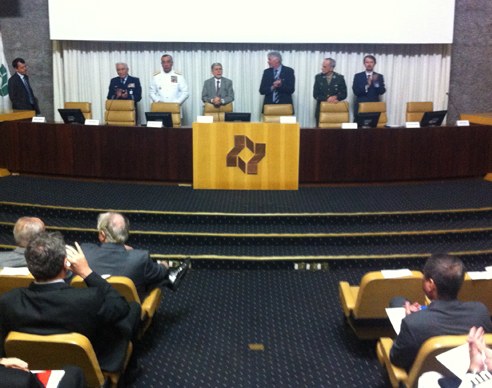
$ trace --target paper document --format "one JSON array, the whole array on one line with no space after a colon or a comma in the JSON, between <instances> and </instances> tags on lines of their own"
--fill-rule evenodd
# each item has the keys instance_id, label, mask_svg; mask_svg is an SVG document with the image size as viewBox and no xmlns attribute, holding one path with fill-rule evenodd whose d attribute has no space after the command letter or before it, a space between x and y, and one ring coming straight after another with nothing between
<instances>
[{"instance_id":1,"label":"paper document","mask_svg":"<svg viewBox=\"0 0 492 388\"><path fill-rule=\"evenodd\" d=\"M23 275L29 275L30 273L27 267L3 267L0 271L0 275L14 276Z\"/></svg>"},{"instance_id":2,"label":"paper document","mask_svg":"<svg viewBox=\"0 0 492 388\"><path fill-rule=\"evenodd\" d=\"M460 379L463 379L468 370L470 363L469 346L466 341L464 344L449 350L437 356L436 355L436 359Z\"/></svg>"},{"instance_id":3,"label":"paper document","mask_svg":"<svg viewBox=\"0 0 492 388\"><path fill-rule=\"evenodd\" d=\"M383 278L387 279L396 278L407 277L412 275L412 272L408 269L395 269L393 270L381 270L381 272L383 276Z\"/></svg>"},{"instance_id":4,"label":"paper document","mask_svg":"<svg viewBox=\"0 0 492 388\"><path fill-rule=\"evenodd\" d=\"M405 308L403 307L397 307L393 308L385 308L387 314L396 334L398 335L400 331L401 326L401 322L406 315L405 312Z\"/></svg>"},{"instance_id":5,"label":"paper document","mask_svg":"<svg viewBox=\"0 0 492 388\"><path fill-rule=\"evenodd\" d=\"M468 274L472 280L487 280L492 279L492 272L490 271L467 271Z\"/></svg>"}]
</instances>

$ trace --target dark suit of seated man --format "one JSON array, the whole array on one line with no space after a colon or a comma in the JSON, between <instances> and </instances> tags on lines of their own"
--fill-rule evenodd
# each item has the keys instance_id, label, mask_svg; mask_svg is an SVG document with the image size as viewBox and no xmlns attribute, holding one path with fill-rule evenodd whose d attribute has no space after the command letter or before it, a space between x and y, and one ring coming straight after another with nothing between
<instances>
[{"instance_id":1,"label":"dark suit of seated man","mask_svg":"<svg viewBox=\"0 0 492 388\"><path fill-rule=\"evenodd\" d=\"M91 268L102 275L124 276L130 278L134 283L141 299L152 289L164 284L175 291L189 267L189 260L185 260L177 269L169 270L164 264L160 264L151 259L147 250L133 249L126 245L129 235L129 220L121 214L108 212L99 215L97 226L100 245L92 244L82 244L81 246Z\"/></svg>"},{"instance_id":2,"label":"dark suit of seated man","mask_svg":"<svg viewBox=\"0 0 492 388\"><path fill-rule=\"evenodd\" d=\"M422 344L428 339L435 336L467 334L472 326L483 327L486 332L492 332L492 325L489 312L485 305L479 302L461 302L456 298L464 280L464 264L459 258L446 254L438 254L430 257L424 267L423 291L431 301L430 305L423 309L416 302L412 305L408 302L403 302L407 315L402 321L400 333L395 340L390 353L390 359L393 364L409 371ZM393 301L391 307L397 307Z\"/></svg>"},{"instance_id":3,"label":"dark suit of seated man","mask_svg":"<svg viewBox=\"0 0 492 388\"><path fill-rule=\"evenodd\" d=\"M47 233L43 232L30 241L26 249L26 257L27 265L35 280L28 288L20 288L9 291L0 297L0 356L4 354L4 341L10 330L43 335L76 332L86 336L92 344L102 370L112 372L121 371L129 341L135 333L140 319L140 307L134 303L131 307L121 295L107 282L90 268L80 248L76 249L65 246L63 238L60 233ZM64 282L68 266L73 273L82 277L88 287L81 289L72 288Z\"/></svg>"}]
</instances>

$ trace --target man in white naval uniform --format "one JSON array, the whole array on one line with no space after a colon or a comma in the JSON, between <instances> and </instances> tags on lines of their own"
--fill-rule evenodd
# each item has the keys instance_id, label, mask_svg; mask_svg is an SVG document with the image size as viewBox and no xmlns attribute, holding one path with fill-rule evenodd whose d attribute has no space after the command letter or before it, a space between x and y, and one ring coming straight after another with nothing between
<instances>
[{"instance_id":1,"label":"man in white naval uniform","mask_svg":"<svg viewBox=\"0 0 492 388\"><path fill-rule=\"evenodd\" d=\"M188 86L183 76L173 70L173 60L172 56L168 54L164 54L161 59L162 70L154 75L150 85L150 96L153 102L169 102L182 104L189 96Z\"/></svg>"}]
</instances>

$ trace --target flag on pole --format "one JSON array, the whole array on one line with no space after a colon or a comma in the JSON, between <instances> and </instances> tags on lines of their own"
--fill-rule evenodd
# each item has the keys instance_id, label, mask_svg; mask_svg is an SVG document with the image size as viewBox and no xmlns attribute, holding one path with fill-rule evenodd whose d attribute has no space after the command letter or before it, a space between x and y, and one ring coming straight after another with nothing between
<instances>
[{"instance_id":1,"label":"flag on pole","mask_svg":"<svg viewBox=\"0 0 492 388\"><path fill-rule=\"evenodd\" d=\"M7 113L12 111L11 107L11 103L8 94L8 80L10 76L8 64L5 58L3 46L3 42L1 32L0 30L0 113Z\"/></svg>"}]
</instances>

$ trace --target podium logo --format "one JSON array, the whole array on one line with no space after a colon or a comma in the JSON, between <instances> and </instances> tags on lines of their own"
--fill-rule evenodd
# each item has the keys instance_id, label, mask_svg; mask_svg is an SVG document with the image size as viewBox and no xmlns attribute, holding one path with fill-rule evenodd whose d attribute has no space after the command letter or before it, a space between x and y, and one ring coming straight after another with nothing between
<instances>
[{"instance_id":1,"label":"podium logo","mask_svg":"<svg viewBox=\"0 0 492 388\"><path fill-rule=\"evenodd\" d=\"M246 174L256 175L258 172L258 163L264 158L266 151L266 143L255 143L245 135L236 135L234 138L234 146L227 155L226 162L227 167L238 167ZM246 157L248 161L245 161Z\"/></svg>"}]
</instances>

